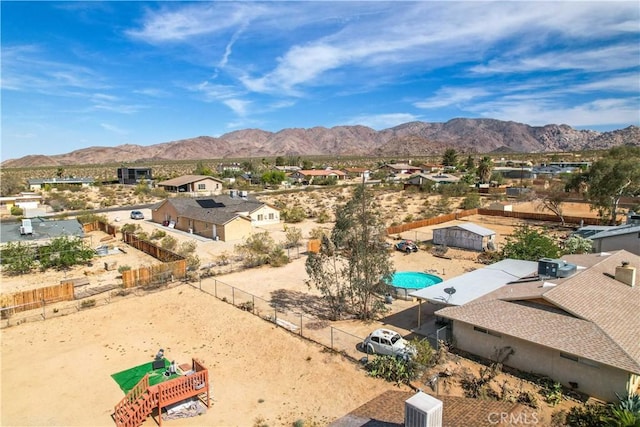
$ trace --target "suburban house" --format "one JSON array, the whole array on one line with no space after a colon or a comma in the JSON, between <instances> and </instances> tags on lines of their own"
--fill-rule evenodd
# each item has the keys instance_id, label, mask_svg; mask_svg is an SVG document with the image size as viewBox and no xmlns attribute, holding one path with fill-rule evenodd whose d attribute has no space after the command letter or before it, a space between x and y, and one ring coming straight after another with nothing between
<instances>
[{"instance_id":1,"label":"suburban house","mask_svg":"<svg viewBox=\"0 0 640 427\"><path fill-rule=\"evenodd\" d=\"M592 241L594 252L603 252L623 249L640 256L640 215L630 212L628 213L626 223L618 226L587 226L579 228L574 234L588 239Z\"/></svg>"},{"instance_id":2,"label":"suburban house","mask_svg":"<svg viewBox=\"0 0 640 427\"><path fill-rule=\"evenodd\" d=\"M79 178L73 177L56 177L54 178L50 178L28 179L27 182L30 190L34 191L36 190L40 190L47 186L54 188L61 187L70 187L68 186L77 187L88 187L94 184L95 180L91 177L83 177Z\"/></svg>"},{"instance_id":3,"label":"suburban house","mask_svg":"<svg viewBox=\"0 0 640 427\"><path fill-rule=\"evenodd\" d=\"M625 396L630 392L637 392L640 386L640 287L637 283L636 273L640 263L640 256L621 250L616 252L564 256L561 260L543 259L538 262L537 275L500 284L492 291L461 300L462 304L437 310L434 315L449 321L457 348L520 370L547 376L569 388L606 401L617 401L617 395ZM482 286L482 282L467 283L470 295L475 283ZM451 296L455 297L458 293L454 291Z\"/></svg>"},{"instance_id":4,"label":"suburban house","mask_svg":"<svg viewBox=\"0 0 640 427\"><path fill-rule=\"evenodd\" d=\"M205 198L175 197L167 199L152 207L152 221L180 230L222 241L238 240L248 237L253 231L255 227L268 224L279 223L280 215L278 210L243 193L232 190L229 195L219 195Z\"/></svg>"},{"instance_id":5,"label":"suburban house","mask_svg":"<svg viewBox=\"0 0 640 427\"><path fill-rule=\"evenodd\" d=\"M404 183L404 188L411 187L420 187L425 184L430 183L435 187L436 187L442 184L448 184L460 182L460 178L454 175L441 173L437 173L429 174L420 173L413 175L407 179Z\"/></svg>"},{"instance_id":6,"label":"suburban house","mask_svg":"<svg viewBox=\"0 0 640 427\"><path fill-rule=\"evenodd\" d=\"M156 184L158 187L162 187L168 192L174 192L172 193L182 192L195 193L202 192L210 194L221 194L224 187L224 183L222 180L206 175L186 175L179 177L160 182Z\"/></svg>"},{"instance_id":7,"label":"suburban house","mask_svg":"<svg viewBox=\"0 0 640 427\"><path fill-rule=\"evenodd\" d=\"M344 168L342 171L345 173L348 178L356 178L367 180L370 178L370 170L365 168Z\"/></svg>"},{"instance_id":8,"label":"suburban house","mask_svg":"<svg viewBox=\"0 0 640 427\"><path fill-rule=\"evenodd\" d=\"M289 178L295 182L311 185L315 179L325 179L334 177L338 180L345 180L346 175L343 171L337 170L328 169L326 170L299 170L292 173Z\"/></svg>"},{"instance_id":9,"label":"suburban house","mask_svg":"<svg viewBox=\"0 0 640 427\"><path fill-rule=\"evenodd\" d=\"M495 250L495 242L496 232L481 226L471 223L466 223L435 229L433 231L433 244L479 251L483 251L487 249Z\"/></svg>"},{"instance_id":10,"label":"suburban house","mask_svg":"<svg viewBox=\"0 0 640 427\"><path fill-rule=\"evenodd\" d=\"M143 181L152 181L152 169L148 167L121 167L116 170L119 184L135 185Z\"/></svg>"},{"instance_id":11,"label":"suburban house","mask_svg":"<svg viewBox=\"0 0 640 427\"><path fill-rule=\"evenodd\" d=\"M398 163L396 164L385 164L379 167L379 169L384 170L390 173L395 174L404 174L404 175L408 174L421 173L421 167L403 163Z\"/></svg>"},{"instance_id":12,"label":"suburban house","mask_svg":"<svg viewBox=\"0 0 640 427\"><path fill-rule=\"evenodd\" d=\"M242 172L243 170L242 166L239 162L236 162L232 163L222 163L217 165L216 168L219 173L230 172Z\"/></svg>"},{"instance_id":13,"label":"suburban house","mask_svg":"<svg viewBox=\"0 0 640 427\"><path fill-rule=\"evenodd\" d=\"M38 194L29 192L21 192L19 195L13 196L0 197L0 209L3 210L10 211L12 207L16 206L24 210L29 209L37 209L42 201L42 196Z\"/></svg>"}]
</instances>

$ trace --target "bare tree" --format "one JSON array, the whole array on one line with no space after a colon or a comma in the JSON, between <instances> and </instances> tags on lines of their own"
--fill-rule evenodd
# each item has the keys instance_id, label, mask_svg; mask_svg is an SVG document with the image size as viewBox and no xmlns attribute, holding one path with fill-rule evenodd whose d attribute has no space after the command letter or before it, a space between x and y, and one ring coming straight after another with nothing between
<instances>
[{"instance_id":1,"label":"bare tree","mask_svg":"<svg viewBox=\"0 0 640 427\"><path fill-rule=\"evenodd\" d=\"M537 208L540 212L541 211L547 210L552 212L557 215L560 219L563 226L565 225L565 218L564 220L562 205L565 201L567 194L564 190L564 185L557 184L550 188L546 193L539 201Z\"/></svg>"}]
</instances>

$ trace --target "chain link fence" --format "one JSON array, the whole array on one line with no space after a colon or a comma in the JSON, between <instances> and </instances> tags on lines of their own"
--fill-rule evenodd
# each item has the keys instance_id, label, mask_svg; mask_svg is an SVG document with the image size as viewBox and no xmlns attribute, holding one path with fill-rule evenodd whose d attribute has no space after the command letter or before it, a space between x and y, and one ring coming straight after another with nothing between
<instances>
[{"instance_id":1,"label":"chain link fence","mask_svg":"<svg viewBox=\"0 0 640 427\"><path fill-rule=\"evenodd\" d=\"M216 279L208 279L188 283L192 286L222 301L260 317L290 332L315 342L354 360L358 360L364 355L359 348L364 339L338 328L331 326L328 321L300 312L281 308L275 303L264 299Z\"/></svg>"}]
</instances>

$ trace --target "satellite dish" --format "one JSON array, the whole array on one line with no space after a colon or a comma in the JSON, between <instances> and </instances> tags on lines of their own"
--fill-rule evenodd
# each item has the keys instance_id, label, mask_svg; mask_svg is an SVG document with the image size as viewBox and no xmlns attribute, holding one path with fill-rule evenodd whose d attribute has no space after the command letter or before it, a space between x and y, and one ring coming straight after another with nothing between
<instances>
[{"instance_id":1,"label":"satellite dish","mask_svg":"<svg viewBox=\"0 0 640 427\"><path fill-rule=\"evenodd\" d=\"M448 287L450 288L445 288L444 291L446 293L449 295L453 295L456 291L457 290L453 287Z\"/></svg>"}]
</instances>

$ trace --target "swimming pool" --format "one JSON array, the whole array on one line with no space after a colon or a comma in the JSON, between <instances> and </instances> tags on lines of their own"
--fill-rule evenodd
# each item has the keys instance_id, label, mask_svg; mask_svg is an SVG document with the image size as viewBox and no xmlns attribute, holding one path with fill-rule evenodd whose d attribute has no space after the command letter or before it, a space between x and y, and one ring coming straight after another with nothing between
<instances>
[{"instance_id":1,"label":"swimming pool","mask_svg":"<svg viewBox=\"0 0 640 427\"><path fill-rule=\"evenodd\" d=\"M419 272L396 272L392 277L392 282L391 284L395 290L396 298L408 300L414 299L408 294L414 291L420 289L434 285L443 281L443 279L438 276L431 274Z\"/></svg>"}]
</instances>

